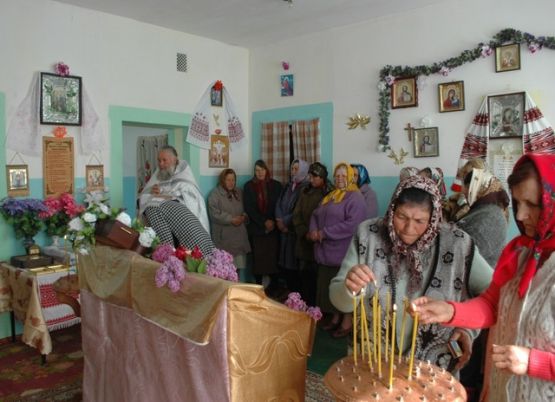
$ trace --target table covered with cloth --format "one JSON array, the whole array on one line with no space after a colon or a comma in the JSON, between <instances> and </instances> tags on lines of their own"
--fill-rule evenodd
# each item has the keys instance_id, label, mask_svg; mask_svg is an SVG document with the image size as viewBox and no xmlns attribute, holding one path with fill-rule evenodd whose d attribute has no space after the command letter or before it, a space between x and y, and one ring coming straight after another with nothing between
<instances>
[{"instance_id":1,"label":"table covered with cloth","mask_svg":"<svg viewBox=\"0 0 555 402\"><path fill-rule=\"evenodd\" d=\"M173 293L166 287L156 288L155 273L160 264L130 251L96 245L89 254L78 256L78 267L81 290L83 351L85 358L83 389L84 401L114 400L123 401L300 401L304 400L306 363L311 351L315 328L313 320L305 313L297 312L267 298L261 286L234 283L199 274L187 274L180 291Z\"/></svg>"},{"instance_id":2,"label":"table covered with cloth","mask_svg":"<svg viewBox=\"0 0 555 402\"><path fill-rule=\"evenodd\" d=\"M77 324L81 321L69 306L61 303L57 298L54 288L54 282L69 275L69 267L64 267L60 269L27 269L17 268L3 261L0 265L0 312L13 311L15 317L23 323L22 341L35 348L43 355L49 354L52 350L51 331Z\"/></svg>"}]
</instances>

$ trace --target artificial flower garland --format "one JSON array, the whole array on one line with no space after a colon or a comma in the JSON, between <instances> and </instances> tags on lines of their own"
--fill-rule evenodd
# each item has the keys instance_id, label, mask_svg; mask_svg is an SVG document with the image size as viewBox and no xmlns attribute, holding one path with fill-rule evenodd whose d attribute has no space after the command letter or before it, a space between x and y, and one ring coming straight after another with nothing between
<instances>
[{"instance_id":1,"label":"artificial flower garland","mask_svg":"<svg viewBox=\"0 0 555 402\"><path fill-rule=\"evenodd\" d=\"M555 37L537 36L510 28L506 28L498 33L487 43L480 43L473 49L463 51L459 56L450 58L446 60L434 63L430 65L406 66L393 66L387 65L380 70L380 80L378 85L379 95L379 118L380 119L378 149L381 153L390 150L389 139L389 131L390 133L389 121L391 101L391 88L396 78L436 74L440 74L446 76L454 69L466 63L472 62L480 58L484 58L490 56L495 48L502 45L511 43L518 44L526 43L529 51L533 54L545 47L549 49L555 50Z\"/></svg>"}]
</instances>

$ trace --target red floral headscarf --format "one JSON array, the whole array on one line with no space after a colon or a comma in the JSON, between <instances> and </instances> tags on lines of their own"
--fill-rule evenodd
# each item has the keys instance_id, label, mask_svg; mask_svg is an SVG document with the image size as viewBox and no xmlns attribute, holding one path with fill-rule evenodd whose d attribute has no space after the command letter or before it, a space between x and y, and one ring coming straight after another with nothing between
<instances>
[{"instance_id":1,"label":"red floral headscarf","mask_svg":"<svg viewBox=\"0 0 555 402\"><path fill-rule=\"evenodd\" d=\"M507 244L500 257L492 280L500 287L513 278L517 270L518 255L523 247L533 249L525 263L524 272L519 285L518 292L520 298L524 297L536 272L555 249L555 236L553 236L555 229L555 155L526 154L519 159L513 170L525 161L529 160L533 163L538 173L541 184L541 211L536 230L536 238L531 238L525 235L523 228L519 225L520 235ZM516 208L513 204L513 211L516 221Z\"/></svg>"}]
</instances>

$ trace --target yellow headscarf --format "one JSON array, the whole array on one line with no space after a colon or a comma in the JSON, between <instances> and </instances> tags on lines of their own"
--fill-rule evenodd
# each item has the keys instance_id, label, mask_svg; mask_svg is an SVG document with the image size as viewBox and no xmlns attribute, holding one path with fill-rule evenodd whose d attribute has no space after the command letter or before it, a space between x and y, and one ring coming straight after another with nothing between
<instances>
[{"instance_id":1,"label":"yellow headscarf","mask_svg":"<svg viewBox=\"0 0 555 402\"><path fill-rule=\"evenodd\" d=\"M337 188L333 190L324 197L322 201L322 205L323 205L332 200L335 203L340 203L344 197L347 192L355 191L359 191L356 182L354 178L354 169L350 165L345 162L340 162L335 166L334 171L334 177L337 170L342 167L346 168L347 172L347 184L346 188L342 189Z\"/></svg>"}]
</instances>

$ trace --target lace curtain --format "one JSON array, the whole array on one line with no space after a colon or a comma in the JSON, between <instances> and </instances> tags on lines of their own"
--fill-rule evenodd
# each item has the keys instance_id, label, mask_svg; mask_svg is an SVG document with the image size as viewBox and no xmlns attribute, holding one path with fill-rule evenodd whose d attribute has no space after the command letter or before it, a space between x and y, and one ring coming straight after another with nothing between
<instances>
[{"instance_id":1,"label":"lace curtain","mask_svg":"<svg viewBox=\"0 0 555 402\"><path fill-rule=\"evenodd\" d=\"M168 135L166 134L155 136L139 136L137 142L137 169L136 173L137 181L137 194L139 194L149 180L157 165L157 158L159 149L168 144Z\"/></svg>"}]
</instances>

